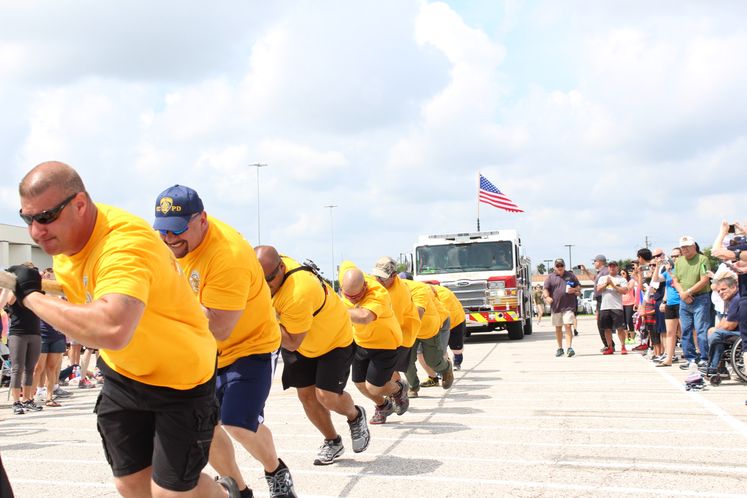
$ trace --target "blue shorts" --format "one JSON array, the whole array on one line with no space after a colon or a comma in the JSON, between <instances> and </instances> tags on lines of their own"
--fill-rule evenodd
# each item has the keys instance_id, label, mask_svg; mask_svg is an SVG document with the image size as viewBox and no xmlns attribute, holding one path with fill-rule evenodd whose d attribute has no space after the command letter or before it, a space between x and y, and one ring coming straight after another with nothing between
<instances>
[{"instance_id":1,"label":"blue shorts","mask_svg":"<svg viewBox=\"0 0 747 498\"><path fill-rule=\"evenodd\" d=\"M216 377L216 396L220 406L220 420L223 425L242 427L255 433L260 425L264 420L264 406L269 395L272 382L273 361L271 353L248 356L238 359L231 365L218 369Z\"/></svg>"},{"instance_id":2,"label":"blue shorts","mask_svg":"<svg viewBox=\"0 0 747 498\"><path fill-rule=\"evenodd\" d=\"M41 353L64 353L66 349L66 344L65 339L61 339L51 342L47 342L42 338L41 345Z\"/></svg>"}]
</instances>

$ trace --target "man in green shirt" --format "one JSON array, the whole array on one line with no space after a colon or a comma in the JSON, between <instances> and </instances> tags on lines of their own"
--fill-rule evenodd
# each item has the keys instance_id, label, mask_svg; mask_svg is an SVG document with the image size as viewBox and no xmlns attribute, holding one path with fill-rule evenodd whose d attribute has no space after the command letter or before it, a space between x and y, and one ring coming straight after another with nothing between
<instances>
[{"instance_id":1,"label":"man in green shirt","mask_svg":"<svg viewBox=\"0 0 747 498\"><path fill-rule=\"evenodd\" d=\"M710 290L708 273L709 265L707 257L698 251L695 240L689 236L682 236L680 240L681 257L677 258L674 269L673 286L679 293L681 299L679 315L682 329L682 338L681 342L684 357L687 361L681 365L681 369L687 369L692 362L705 364L708 357L708 346L707 331L711 323L710 310ZM692 330L696 330L699 353L696 353Z\"/></svg>"}]
</instances>

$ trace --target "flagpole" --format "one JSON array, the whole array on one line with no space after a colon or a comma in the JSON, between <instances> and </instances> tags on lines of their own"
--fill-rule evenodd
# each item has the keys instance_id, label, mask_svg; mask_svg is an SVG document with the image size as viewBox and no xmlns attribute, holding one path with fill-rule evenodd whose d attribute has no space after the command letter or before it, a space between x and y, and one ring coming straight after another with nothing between
<instances>
[{"instance_id":1,"label":"flagpole","mask_svg":"<svg viewBox=\"0 0 747 498\"><path fill-rule=\"evenodd\" d=\"M480 185L480 171L478 171L478 186L477 207L477 232L480 232L480 213L479 215L480 209L479 191Z\"/></svg>"}]
</instances>

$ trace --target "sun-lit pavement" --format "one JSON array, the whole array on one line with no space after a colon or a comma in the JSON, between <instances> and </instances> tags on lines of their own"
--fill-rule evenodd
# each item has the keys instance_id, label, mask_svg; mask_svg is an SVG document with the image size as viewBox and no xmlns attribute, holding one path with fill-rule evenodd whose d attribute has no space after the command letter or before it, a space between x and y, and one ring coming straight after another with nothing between
<instances>
[{"instance_id":1,"label":"sun-lit pavement","mask_svg":"<svg viewBox=\"0 0 747 498\"><path fill-rule=\"evenodd\" d=\"M638 354L603 356L592 320L581 319L574 358L555 358L555 339L545 320L535 333L521 341L509 341L505 336L473 335L466 348L464 369L456 374L455 384L448 393L439 388L424 389L403 417L392 416L385 426L371 426L373 439L367 452L355 455L350 448L348 428L341 416L334 419L349 451L333 465L319 468L312 465L321 438L307 421L293 391L282 392L277 374L266 412L280 455L292 470L298 492L305 497L425 497L688 496L715 497L747 496L747 487L747 388L733 380L700 392L686 392L681 385L687 373L677 368L658 368ZM0 452L18 497L81 497L116 496L102 451L91 410L98 390L77 392L59 408L13 417L3 388L0 392ZM242 470L258 496L268 496L260 468L242 449L237 449ZM357 401L372 409L349 385Z\"/></svg>"}]
</instances>

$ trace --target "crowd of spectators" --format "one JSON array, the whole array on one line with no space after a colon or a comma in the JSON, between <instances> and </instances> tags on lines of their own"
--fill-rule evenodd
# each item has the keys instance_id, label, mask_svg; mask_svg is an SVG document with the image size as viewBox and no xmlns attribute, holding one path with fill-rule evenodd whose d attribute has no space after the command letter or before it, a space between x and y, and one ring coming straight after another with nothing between
<instances>
[{"instance_id":1,"label":"crowd of spectators","mask_svg":"<svg viewBox=\"0 0 747 498\"><path fill-rule=\"evenodd\" d=\"M28 412L41 411L44 407L55 408L62 406L61 399L71 397L73 393L61 387L71 385L80 388L93 388L102 380L96 369L90 371L91 358L97 351L87 348L81 357L81 345L67 340L65 336L50 325L37 317L33 312L22 306L12 297L0 312L2 316L2 339L0 346L2 350L4 369L9 375L0 380L7 381L13 401L11 408L15 415L22 415ZM54 280L54 272L51 267L40 272L42 279ZM39 271L30 261L23 266Z\"/></svg>"},{"instance_id":2,"label":"crowd of spectators","mask_svg":"<svg viewBox=\"0 0 747 498\"><path fill-rule=\"evenodd\" d=\"M601 353L605 355L615 354L614 332L618 334L620 354L628 354L626 344L639 343L632 350L648 354L658 367L669 367L677 363L682 370L700 371L704 376L729 375L728 370L721 361L724 349L739 337L747 344L747 254L741 254L747 247L747 233L741 224L723 222L710 249L711 259L692 236L680 236L678 245L670 250L642 248L637 252L634 260L620 269L620 264L601 255L594 257L594 270L579 265L580 275L593 282L596 305L596 319L602 345ZM559 330L569 319L566 312L577 307L576 275L565 270L562 259L557 259L553 272L545 279L543 300L535 291L534 300L540 309L545 302L552 307L551 318L558 334L558 348L561 342Z\"/></svg>"}]
</instances>

